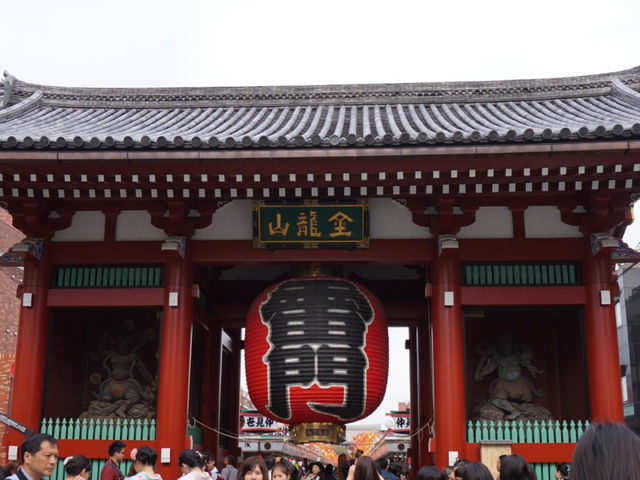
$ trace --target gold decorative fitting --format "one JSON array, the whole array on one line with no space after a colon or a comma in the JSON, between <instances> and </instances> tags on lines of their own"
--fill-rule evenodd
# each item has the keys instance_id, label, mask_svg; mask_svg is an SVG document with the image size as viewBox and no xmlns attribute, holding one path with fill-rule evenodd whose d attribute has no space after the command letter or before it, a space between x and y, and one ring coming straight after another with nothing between
<instances>
[{"instance_id":1,"label":"gold decorative fitting","mask_svg":"<svg viewBox=\"0 0 640 480\"><path fill-rule=\"evenodd\" d=\"M313 442L322 442L336 444L344 442L345 438L346 429L345 425L326 422L311 422L307 423L299 423L290 425L290 432L293 443L297 444Z\"/></svg>"}]
</instances>

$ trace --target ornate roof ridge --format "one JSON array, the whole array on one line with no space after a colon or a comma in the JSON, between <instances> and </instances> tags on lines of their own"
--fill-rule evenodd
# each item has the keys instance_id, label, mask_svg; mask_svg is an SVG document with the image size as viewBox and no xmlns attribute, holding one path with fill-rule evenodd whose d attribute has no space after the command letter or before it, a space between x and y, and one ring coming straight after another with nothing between
<instances>
[{"instance_id":1,"label":"ornate roof ridge","mask_svg":"<svg viewBox=\"0 0 640 480\"><path fill-rule=\"evenodd\" d=\"M611 93L611 84L616 78L623 85L633 90L640 90L640 66L626 70L602 74L542 79L529 79L485 81L407 83L354 84L334 85L227 87L165 87L143 88L99 88L50 86L33 84L17 80L13 86L12 102L20 101L38 91L42 91L42 104L54 106L128 108L165 108L207 106L219 107L244 105L259 106L334 104L348 105L402 103L469 103L485 101L508 101L534 99L585 97Z\"/></svg>"}]
</instances>

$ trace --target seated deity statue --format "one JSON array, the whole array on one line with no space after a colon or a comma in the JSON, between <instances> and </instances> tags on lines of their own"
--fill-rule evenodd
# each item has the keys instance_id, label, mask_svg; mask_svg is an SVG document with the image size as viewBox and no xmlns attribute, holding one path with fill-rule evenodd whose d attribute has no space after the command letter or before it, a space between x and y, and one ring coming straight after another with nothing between
<instances>
[{"instance_id":1,"label":"seated deity statue","mask_svg":"<svg viewBox=\"0 0 640 480\"><path fill-rule=\"evenodd\" d=\"M505 334L492 343L477 346L476 351L481 357L475 372L475 381L481 381L486 376L497 370L498 377L492 383L489 389L489 402L496 407L505 412L507 420L512 420L521 416L523 412L519 405L531 403L534 396L542 397L543 393L536 388L532 378L544 372L532 364L532 350L529 346L517 340L511 334Z\"/></svg>"},{"instance_id":2,"label":"seated deity statue","mask_svg":"<svg viewBox=\"0 0 640 480\"><path fill-rule=\"evenodd\" d=\"M103 365L108 374L107 378L100 384L98 392L94 394L96 398L90 405L89 410L82 415L89 417L128 418L144 418L152 416L156 385L156 381L148 370L137 352L148 342L149 338L144 340L136 346L132 347L132 336L127 333L119 333L110 346L101 352L104 356Z\"/></svg>"}]
</instances>

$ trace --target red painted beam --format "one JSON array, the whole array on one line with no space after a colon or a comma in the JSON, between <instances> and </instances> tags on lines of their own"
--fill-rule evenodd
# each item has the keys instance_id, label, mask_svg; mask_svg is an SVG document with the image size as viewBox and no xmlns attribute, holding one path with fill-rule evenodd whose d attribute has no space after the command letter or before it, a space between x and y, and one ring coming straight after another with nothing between
<instances>
[{"instance_id":1,"label":"red painted beam","mask_svg":"<svg viewBox=\"0 0 640 480\"><path fill-rule=\"evenodd\" d=\"M102 264L123 264L127 263L146 264L157 264L164 263L164 258L161 249L161 241L143 241L139 242L50 242L51 254L51 263L60 265Z\"/></svg>"},{"instance_id":2,"label":"red painted beam","mask_svg":"<svg viewBox=\"0 0 640 480\"><path fill-rule=\"evenodd\" d=\"M191 258L194 263L227 265L242 264L259 264L263 263L278 264L392 264L425 264L431 261L431 240L426 239L416 240L408 240L404 239L394 240L373 239L370 243L370 247L361 249L281 249L277 250L261 249L254 249L252 240L222 241L193 241Z\"/></svg>"},{"instance_id":3,"label":"red painted beam","mask_svg":"<svg viewBox=\"0 0 640 480\"><path fill-rule=\"evenodd\" d=\"M77 454L82 454L89 458L108 458L108 446L115 440L90 440L68 439L58 439L57 441L59 452L59 456L63 458ZM144 445L150 446L156 450L159 457L160 453L156 446L156 441L122 440L126 445L125 453L128 460L130 451L134 448L138 448Z\"/></svg>"},{"instance_id":4,"label":"red painted beam","mask_svg":"<svg viewBox=\"0 0 640 480\"><path fill-rule=\"evenodd\" d=\"M545 239L459 239L460 262L476 261L480 262L539 261L581 261L584 254L585 239L581 238Z\"/></svg>"},{"instance_id":5,"label":"red painted beam","mask_svg":"<svg viewBox=\"0 0 640 480\"><path fill-rule=\"evenodd\" d=\"M192 242L192 261L197 264L233 265L238 264L307 264L311 263L328 264L429 264L432 260L432 239L372 239L369 248L348 250L344 249L255 249L251 240L205 240ZM584 238L569 239L460 239L460 262L475 261L489 262L494 261L581 261L584 248ZM51 244L51 263L59 265L63 264L72 265L95 264L97 259L102 263L122 264L127 263L164 263L159 241L135 242L74 242L64 243L55 242Z\"/></svg>"},{"instance_id":6,"label":"red painted beam","mask_svg":"<svg viewBox=\"0 0 640 480\"><path fill-rule=\"evenodd\" d=\"M518 287L514 286L507 287L461 287L461 294L463 305L471 305L475 306L492 305L508 306L513 305L583 305L585 302L585 289L581 286Z\"/></svg>"},{"instance_id":7,"label":"red painted beam","mask_svg":"<svg viewBox=\"0 0 640 480\"><path fill-rule=\"evenodd\" d=\"M138 307L161 306L163 305L164 288L115 288L111 289L48 289L47 307L94 307L98 306L119 307Z\"/></svg>"},{"instance_id":8,"label":"red painted beam","mask_svg":"<svg viewBox=\"0 0 640 480\"><path fill-rule=\"evenodd\" d=\"M576 445L575 443L511 443L512 454L521 455L528 463L543 463L570 462L572 458ZM470 461L480 461L480 443L466 443L466 458ZM429 452L435 452L437 447L436 438L431 438L429 445Z\"/></svg>"}]
</instances>

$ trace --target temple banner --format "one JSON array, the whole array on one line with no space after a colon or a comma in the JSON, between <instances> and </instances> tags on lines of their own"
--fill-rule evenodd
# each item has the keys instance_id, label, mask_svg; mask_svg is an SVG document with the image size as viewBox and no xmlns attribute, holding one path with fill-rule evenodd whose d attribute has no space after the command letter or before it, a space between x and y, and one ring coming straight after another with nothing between
<instances>
[{"instance_id":1,"label":"temple banner","mask_svg":"<svg viewBox=\"0 0 640 480\"><path fill-rule=\"evenodd\" d=\"M306 201L298 203L284 203L278 204L262 201L254 201L254 248L321 248L325 247L348 248L369 248L368 203L365 199L346 202L320 203L316 201Z\"/></svg>"}]
</instances>

